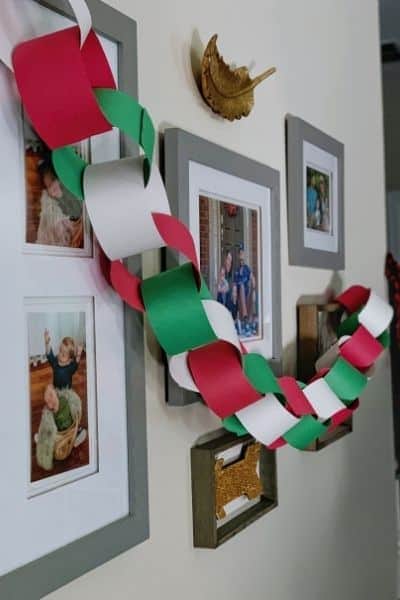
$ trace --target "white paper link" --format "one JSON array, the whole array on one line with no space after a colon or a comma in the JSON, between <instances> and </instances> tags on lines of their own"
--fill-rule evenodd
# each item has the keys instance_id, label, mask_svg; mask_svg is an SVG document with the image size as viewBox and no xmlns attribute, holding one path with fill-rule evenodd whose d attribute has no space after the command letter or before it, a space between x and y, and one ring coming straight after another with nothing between
<instances>
[{"instance_id":1,"label":"white paper link","mask_svg":"<svg viewBox=\"0 0 400 600\"><path fill-rule=\"evenodd\" d=\"M273 394L268 394L235 414L248 432L259 441L266 445L270 445L294 426L299 423L299 420L286 410Z\"/></svg>"},{"instance_id":2,"label":"white paper link","mask_svg":"<svg viewBox=\"0 0 400 600\"><path fill-rule=\"evenodd\" d=\"M366 304L361 311L358 316L359 323L363 325L370 333L374 338L378 337L388 328L393 316L393 307L390 305L371 290L369 298Z\"/></svg>"}]
</instances>

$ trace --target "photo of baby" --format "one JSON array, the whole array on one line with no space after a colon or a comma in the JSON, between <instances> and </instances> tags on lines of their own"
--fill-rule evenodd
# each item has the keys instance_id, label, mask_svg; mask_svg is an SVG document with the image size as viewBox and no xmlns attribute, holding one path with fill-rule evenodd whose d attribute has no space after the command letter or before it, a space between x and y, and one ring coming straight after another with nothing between
<instances>
[{"instance_id":1,"label":"photo of baby","mask_svg":"<svg viewBox=\"0 0 400 600\"><path fill-rule=\"evenodd\" d=\"M262 334L260 308L262 306L260 276L259 219L258 210L220 201L206 196L199 196L200 262L201 272L214 298L225 306L231 312L239 338L248 341L260 338Z\"/></svg>"},{"instance_id":2,"label":"photo of baby","mask_svg":"<svg viewBox=\"0 0 400 600\"><path fill-rule=\"evenodd\" d=\"M58 483L65 483L73 479L59 476L89 465L91 461L89 434L92 435L88 403L87 347L86 340L86 311L59 312L54 310L43 312L27 312L28 330L31 443L31 483L57 476Z\"/></svg>"},{"instance_id":3,"label":"photo of baby","mask_svg":"<svg viewBox=\"0 0 400 600\"><path fill-rule=\"evenodd\" d=\"M50 150L34 131L28 120L24 116L23 124L25 152L26 224L25 242L29 245L29 251L51 254L65 254L91 256L91 235L87 217L81 201L70 193L58 179L52 164ZM89 142L81 142L76 149L85 160L89 160Z\"/></svg>"},{"instance_id":4,"label":"photo of baby","mask_svg":"<svg viewBox=\"0 0 400 600\"><path fill-rule=\"evenodd\" d=\"M330 178L329 174L320 171L308 165L306 166L307 175L306 204L307 224L307 228L318 231L332 234L331 197L331 191Z\"/></svg>"}]
</instances>

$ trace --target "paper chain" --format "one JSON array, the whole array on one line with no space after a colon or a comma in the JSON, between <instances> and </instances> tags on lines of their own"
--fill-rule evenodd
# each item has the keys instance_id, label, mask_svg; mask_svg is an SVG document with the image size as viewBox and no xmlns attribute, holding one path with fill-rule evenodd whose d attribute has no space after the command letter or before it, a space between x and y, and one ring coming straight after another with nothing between
<instances>
[{"instance_id":1,"label":"paper chain","mask_svg":"<svg viewBox=\"0 0 400 600\"><path fill-rule=\"evenodd\" d=\"M200 393L208 407L222 419L225 428L241 436L248 432L272 450L286 443L303 450L315 439L345 421L358 406L358 399L372 374L377 359L389 343L388 327L392 317L392 308L373 292L361 286L353 286L336 299L348 314L338 330L339 341L317 362L317 373L307 386L288 376L275 377L265 358L259 354L248 353L239 340L229 311L213 299L202 278L193 238L185 225L171 215L164 187L156 165L152 165L155 131L147 111L132 98L117 90L112 73L98 39L87 20L84 0L74 0L72 4L80 25L18 44L12 53L12 62L22 102L37 132L53 151L53 162L59 178L72 193L85 201L95 233L107 257L103 262L104 272L120 297L136 310L145 312L158 340L168 357L170 374L181 387ZM123 159L96 165L87 165L69 146L89 137L110 130L114 125L137 141L144 151L144 157ZM184 255L189 262L142 281L127 271L121 259L148 249L169 246ZM69 68L63 68L67 59Z\"/></svg>"}]
</instances>

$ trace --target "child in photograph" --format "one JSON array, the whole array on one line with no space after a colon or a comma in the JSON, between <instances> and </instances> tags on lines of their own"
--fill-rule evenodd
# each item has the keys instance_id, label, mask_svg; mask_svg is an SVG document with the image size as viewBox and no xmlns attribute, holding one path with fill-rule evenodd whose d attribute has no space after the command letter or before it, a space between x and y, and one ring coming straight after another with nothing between
<instances>
[{"instance_id":1,"label":"child in photograph","mask_svg":"<svg viewBox=\"0 0 400 600\"><path fill-rule=\"evenodd\" d=\"M45 349L47 359L53 371L53 386L58 389L71 388L72 386L72 378L78 368L82 353L82 346L76 346L72 337L64 337L61 342L57 356L55 356L51 345L51 338L48 330L46 329L44 333Z\"/></svg>"},{"instance_id":2,"label":"child in photograph","mask_svg":"<svg viewBox=\"0 0 400 600\"><path fill-rule=\"evenodd\" d=\"M225 268L221 266L219 278L217 285L217 301L226 306L229 290L229 284L225 276Z\"/></svg>"},{"instance_id":3,"label":"child in photograph","mask_svg":"<svg viewBox=\"0 0 400 600\"><path fill-rule=\"evenodd\" d=\"M329 198L325 178L322 174L319 180L319 187L318 192L320 211L321 215L320 222L320 228L327 233L330 229L329 201Z\"/></svg>"},{"instance_id":4,"label":"child in photograph","mask_svg":"<svg viewBox=\"0 0 400 600\"><path fill-rule=\"evenodd\" d=\"M45 405L42 414L39 429L34 437L36 444L36 459L39 466L47 471L53 470L53 462L55 458L59 460L65 460L70 454L73 448L76 448L84 442L87 436L86 429L78 429L82 414L82 405L81 400L77 394L71 389L56 390L51 384L45 389L44 398Z\"/></svg>"},{"instance_id":5,"label":"child in photograph","mask_svg":"<svg viewBox=\"0 0 400 600\"><path fill-rule=\"evenodd\" d=\"M78 368L82 353L82 346L76 346L74 340L70 337L64 337L61 342L57 356L55 356L51 346L51 338L48 330L46 328L44 335L46 355L53 372L53 383L47 385L44 392L44 407L38 432L35 436L37 462L44 470L52 470L57 439L57 434L69 432L69 440L62 445L62 449L56 458L62 460L68 457L72 450L84 442L87 436L87 431L79 426L82 413L82 404L80 398L72 389L72 378Z\"/></svg>"},{"instance_id":6,"label":"child in photograph","mask_svg":"<svg viewBox=\"0 0 400 600\"><path fill-rule=\"evenodd\" d=\"M44 160L39 167L39 173L41 177L43 188L42 194L40 200L40 216L38 229L36 243L47 245L52 245L64 247L79 247L83 233L82 228L81 208L77 206L78 200L66 197L51 165L50 161Z\"/></svg>"}]
</instances>

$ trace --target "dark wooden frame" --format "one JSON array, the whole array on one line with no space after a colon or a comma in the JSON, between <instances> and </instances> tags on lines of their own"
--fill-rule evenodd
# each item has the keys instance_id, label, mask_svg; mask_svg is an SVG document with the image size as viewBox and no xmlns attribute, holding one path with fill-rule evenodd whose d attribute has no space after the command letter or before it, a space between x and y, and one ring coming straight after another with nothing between
<instances>
[{"instance_id":1,"label":"dark wooden frame","mask_svg":"<svg viewBox=\"0 0 400 600\"><path fill-rule=\"evenodd\" d=\"M233 518L221 526L217 528L216 509L215 476L214 466L217 454L228 449L240 444L248 444L255 441L251 435L240 437L226 431L223 434L208 441L194 446L191 451L192 500L193 512L193 542L195 547L210 548L216 548L234 536L263 515L274 509L278 504L276 459L275 452L262 447L260 458L260 476L264 489L264 493L259 502Z\"/></svg>"},{"instance_id":2,"label":"dark wooden frame","mask_svg":"<svg viewBox=\"0 0 400 600\"><path fill-rule=\"evenodd\" d=\"M7 574L0 578L0 597L9 600L39 600L48 594L147 539L149 535L147 464L147 442L146 429L144 343L143 320L141 315L131 309L125 303L124 312L125 363L130 366L126 370L126 389L129 493L129 514L124 517ZM88 0L94 27L97 32L118 44L119 88L136 98L138 94L137 81L137 39L136 22L99 0ZM32 0L62 15L73 18L72 10L67 0ZM137 155L138 149L127 136L121 135L121 156ZM135 256L125 261L131 272L141 276L142 265L141 256Z\"/></svg>"},{"instance_id":3,"label":"dark wooden frame","mask_svg":"<svg viewBox=\"0 0 400 600\"><path fill-rule=\"evenodd\" d=\"M328 313L335 327L339 324L342 313L342 309L340 305L334 302L328 303L312 301L307 301L304 299L297 304L297 377L306 384L315 373L315 364L320 354L319 341L320 335L319 326L320 320L319 315L323 312ZM322 436L314 441L306 450L311 451L318 451L322 449L353 431L353 420L351 416L350 418L339 426L333 432L327 432Z\"/></svg>"}]
</instances>

